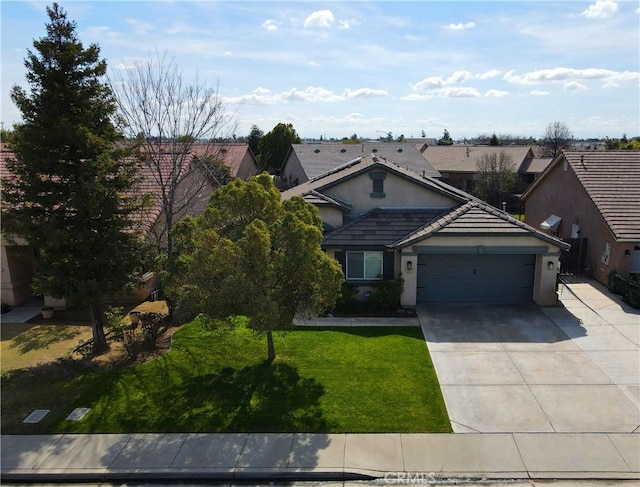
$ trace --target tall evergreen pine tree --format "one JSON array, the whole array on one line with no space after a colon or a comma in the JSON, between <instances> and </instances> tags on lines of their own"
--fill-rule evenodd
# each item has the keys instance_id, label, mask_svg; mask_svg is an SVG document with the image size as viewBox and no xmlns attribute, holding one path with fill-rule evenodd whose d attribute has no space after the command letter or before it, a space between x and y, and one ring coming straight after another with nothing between
<instances>
[{"instance_id":1,"label":"tall evergreen pine tree","mask_svg":"<svg viewBox=\"0 0 640 487\"><path fill-rule=\"evenodd\" d=\"M99 59L99 47L93 43L86 49L76 36L76 23L68 20L66 12L54 3L47 11L50 21L46 25L47 35L34 42L35 53L29 50L25 59L29 92L17 85L12 88L11 97L22 113L23 123L16 125L11 146L15 156L7 165L14 177L3 182L3 233L24 239L38 251L33 285L36 292L57 297L65 297L69 303L91 309L95 351L106 349L102 304L104 297L123 290L140 269L142 245L135 228L135 216L142 211L141 199L133 191L137 175L135 159L112 123L116 105L110 87L100 79L106 74L106 62Z\"/></svg>"}]
</instances>

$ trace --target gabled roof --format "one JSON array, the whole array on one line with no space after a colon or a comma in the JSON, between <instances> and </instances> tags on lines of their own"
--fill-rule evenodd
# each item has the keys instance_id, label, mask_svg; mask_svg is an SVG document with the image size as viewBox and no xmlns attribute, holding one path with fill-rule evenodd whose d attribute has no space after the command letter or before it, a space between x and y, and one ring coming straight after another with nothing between
<instances>
[{"instance_id":1,"label":"gabled roof","mask_svg":"<svg viewBox=\"0 0 640 487\"><path fill-rule=\"evenodd\" d=\"M419 174L424 172L425 176L440 177L439 172L432 166L412 143L386 142L366 142L359 144L326 143L316 144L292 144L287 159L291 156L291 152L295 153L308 179L312 179L332 170L341 165L361 156L373 154L392 163L410 169Z\"/></svg>"},{"instance_id":2,"label":"gabled roof","mask_svg":"<svg viewBox=\"0 0 640 487\"><path fill-rule=\"evenodd\" d=\"M284 191L281 196L283 200L296 196L303 196L314 190L320 192L344 181L357 176L373 169L382 169L446 196L461 202L466 201L471 196L434 178L426 177L407 169L401 167L372 155L357 158L304 183Z\"/></svg>"},{"instance_id":3,"label":"gabled roof","mask_svg":"<svg viewBox=\"0 0 640 487\"><path fill-rule=\"evenodd\" d=\"M393 248L403 248L422 240L436 235L447 236L493 236L497 235L504 236L534 236L566 250L571 246L558 239L545 234L499 210L479 201L469 201L421 227L393 244Z\"/></svg>"},{"instance_id":4,"label":"gabled roof","mask_svg":"<svg viewBox=\"0 0 640 487\"><path fill-rule=\"evenodd\" d=\"M346 211L350 210L351 204L334 197L329 196L318 192L314 190L312 190L303 196L306 202L313 204L317 206L332 206L339 209Z\"/></svg>"},{"instance_id":5,"label":"gabled roof","mask_svg":"<svg viewBox=\"0 0 640 487\"><path fill-rule=\"evenodd\" d=\"M205 155L209 155L223 162L230 170L230 175L234 178L238 176L243 161L248 153L255 162L255 158L248 144L244 143L199 143L192 146L191 151L196 157L201 157Z\"/></svg>"},{"instance_id":6,"label":"gabled roof","mask_svg":"<svg viewBox=\"0 0 640 487\"><path fill-rule=\"evenodd\" d=\"M518 170L519 173L526 173L541 174L551 163L553 159L548 157L537 157L532 159L525 159Z\"/></svg>"},{"instance_id":7,"label":"gabled roof","mask_svg":"<svg viewBox=\"0 0 640 487\"><path fill-rule=\"evenodd\" d=\"M361 248L370 247L386 247L448 211L441 209L408 208L404 209L394 209L379 208L374 209L344 225L338 229L326 235L323 241L323 247L357 247Z\"/></svg>"},{"instance_id":8,"label":"gabled roof","mask_svg":"<svg viewBox=\"0 0 640 487\"><path fill-rule=\"evenodd\" d=\"M432 166L441 172L462 172L473 173L477 172L477 164L483 155L503 152L511 156L517 172L522 172L521 167L526 164L528 159L533 159L533 153L530 146L481 146L459 145L444 146L434 145L426 148L423 152L423 154Z\"/></svg>"},{"instance_id":9,"label":"gabled roof","mask_svg":"<svg viewBox=\"0 0 640 487\"><path fill-rule=\"evenodd\" d=\"M640 151L563 151L552 163L536 182L522 195L524 199L546 180L546 176L552 169L566 160L590 199L592 200L616 239L620 241L640 241Z\"/></svg>"}]
</instances>

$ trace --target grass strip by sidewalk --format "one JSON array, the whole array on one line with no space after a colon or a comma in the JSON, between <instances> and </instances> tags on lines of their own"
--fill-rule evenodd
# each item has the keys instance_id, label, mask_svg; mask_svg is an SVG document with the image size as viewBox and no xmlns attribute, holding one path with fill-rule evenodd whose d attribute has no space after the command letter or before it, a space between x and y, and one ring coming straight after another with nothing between
<instances>
[{"instance_id":1,"label":"grass strip by sidewalk","mask_svg":"<svg viewBox=\"0 0 640 487\"><path fill-rule=\"evenodd\" d=\"M184 326L175 334L172 350L158 359L128 368L96 373L85 377L77 384L81 390L74 398L74 407L92 407L91 412L80 422L63 420L68 410L49 425L48 432L106 433L111 432L270 432L449 432L450 425L435 373L420 329L416 327L302 328L275 335L276 361L265 365L266 339L243 326L232 329L205 330L197 320Z\"/></svg>"}]
</instances>

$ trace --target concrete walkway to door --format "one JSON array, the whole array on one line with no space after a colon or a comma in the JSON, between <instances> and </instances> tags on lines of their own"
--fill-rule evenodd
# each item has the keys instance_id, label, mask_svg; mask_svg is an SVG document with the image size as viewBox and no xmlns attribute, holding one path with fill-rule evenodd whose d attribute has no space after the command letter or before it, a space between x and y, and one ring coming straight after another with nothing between
<instances>
[{"instance_id":1,"label":"concrete walkway to door","mask_svg":"<svg viewBox=\"0 0 640 487\"><path fill-rule=\"evenodd\" d=\"M593 280L560 285L560 307L543 308L533 305L426 305L418 306L418 315L435 366L454 431L462 433L545 432L585 433L590 432L630 433L640 431L640 311L630 308Z\"/></svg>"}]
</instances>

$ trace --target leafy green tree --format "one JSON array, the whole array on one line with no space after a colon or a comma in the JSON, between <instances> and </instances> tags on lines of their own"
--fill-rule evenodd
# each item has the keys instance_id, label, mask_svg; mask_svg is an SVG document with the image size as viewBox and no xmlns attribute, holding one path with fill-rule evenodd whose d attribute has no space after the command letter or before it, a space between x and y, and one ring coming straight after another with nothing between
<instances>
[{"instance_id":1,"label":"leafy green tree","mask_svg":"<svg viewBox=\"0 0 640 487\"><path fill-rule=\"evenodd\" d=\"M12 145L14 157L7 165L13 177L3 181L3 232L13 237L21 237L39 251L33 285L37 292L58 297L65 297L69 302L90 308L93 328L93 346L97 352L105 349L103 298L123 290L140 270L142 244L138 234L133 231L136 224L135 217L142 210L141 201L132 189L136 181L137 165L111 121L115 111L115 103L109 86L101 81L106 71L106 62L99 59L99 47L94 44L85 49L76 34L76 24L68 20L66 12L54 3L47 11L50 21L46 25L47 35L33 42L35 52L29 50L25 60L29 92L17 85L12 88L11 97L21 112L23 123L15 125Z\"/></svg>"},{"instance_id":2,"label":"leafy green tree","mask_svg":"<svg viewBox=\"0 0 640 487\"><path fill-rule=\"evenodd\" d=\"M505 196L510 194L514 191L517 178L516 179L515 165L511 156L503 151L487 154L483 154L477 164L478 178L472 191L474 195L485 201L495 207L500 207L502 201Z\"/></svg>"},{"instance_id":3,"label":"leafy green tree","mask_svg":"<svg viewBox=\"0 0 640 487\"><path fill-rule=\"evenodd\" d=\"M315 207L298 197L282 202L269 174L264 173L247 182L234 180L214 194L205 213L200 217L185 220L176 226L176 250L171 263L167 289L176 306L176 313L186 318L203 312L213 317L224 317L234 314L244 314L250 318L250 326L267 334L267 356L269 363L275 359L272 331L289 328L297 312L320 312L333 307L339 295L344 278L340 265L324 253L320 246L323 237L321 220Z\"/></svg>"},{"instance_id":4,"label":"leafy green tree","mask_svg":"<svg viewBox=\"0 0 640 487\"><path fill-rule=\"evenodd\" d=\"M438 145L453 145L453 141L448 131L448 130L445 129L442 138L438 140Z\"/></svg>"},{"instance_id":5,"label":"leafy green tree","mask_svg":"<svg viewBox=\"0 0 640 487\"><path fill-rule=\"evenodd\" d=\"M496 146L500 145L500 142L496 134L494 133L493 133L489 141L489 145L492 146Z\"/></svg>"},{"instance_id":6,"label":"leafy green tree","mask_svg":"<svg viewBox=\"0 0 640 487\"><path fill-rule=\"evenodd\" d=\"M273 172L281 167L292 144L299 144L301 141L292 124L278 123L272 130L263 136L259 143L260 163L261 169Z\"/></svg>"},{"instance_id":7,"label":"leafy green tree","mask_svg":"<svg viewBox=\"0 0 640 487\"><path fill-rule=\"evenodd\" d=\"M259 152L259 147L260 141L264 134L262 130L255 124L251 128L249 134L247 138L247 142L251 150L256 158L258 158L260 153Z\"/></svg>"}]
</instances>

